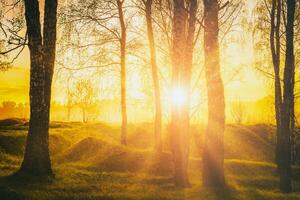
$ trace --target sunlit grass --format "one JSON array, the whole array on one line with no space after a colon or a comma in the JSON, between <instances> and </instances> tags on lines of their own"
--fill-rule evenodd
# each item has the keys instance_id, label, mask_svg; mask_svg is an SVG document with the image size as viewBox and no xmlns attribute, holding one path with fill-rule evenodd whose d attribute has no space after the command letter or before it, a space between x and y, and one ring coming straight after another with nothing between
<instances>
[{"instance_id":1,"label":"sunlit grass","mask_svg":"<svg viewBox=\"0 0 300 200\"><path fill-rule=\"evenodd\" d=\"M152 153L152 124L129 125L128 147L119 146L119 127L100 123L92 124L70 123L52 123L50 133L50 147L55 175L54 179L41 183L37 181L22 177L6 177L18 169L24 149L24 142L27 126L22 126L0 130L0 189L1 199L108 199L145 199L149 200L164 199L177 200L220 199L300 199L299 179L294 181L296 193L285 195L281 194L278 189L278 177L276 171L276 167L268 156L273 152L272 139L266 139L267 126L227 126L224 142L230 145L225 146L226 152L225 168L227 184L225 191L215 191L203 188L201 181L201 158L195 143L191 142L191 155L189 173L192 187L185 189L178 189L173 186L171 177L172 161L167 140L168 136L164 133L164 154L159 158ZM201 137L203 127L192 127L196 137ZM256 159L257 153L269 150L267 154ZM4 144L11 139L16 139L23 142ZM300 174L300 168L295 168L295 173Z\"/></svg>"}]
</instances>

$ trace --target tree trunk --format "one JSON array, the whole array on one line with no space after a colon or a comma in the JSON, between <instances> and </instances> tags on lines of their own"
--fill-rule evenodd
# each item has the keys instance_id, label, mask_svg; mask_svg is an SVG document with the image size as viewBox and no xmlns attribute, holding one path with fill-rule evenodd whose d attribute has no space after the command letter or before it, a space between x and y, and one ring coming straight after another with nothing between
<instances>
[{"instance_id":1,"label":"tree trunk","mask_svg":"<svg viewBox=\"0 0 300 200\"><path fill-rule=\"evenodd\" d=\"M182 119L181 124L185 139L183 140L184 144L183 145L185 148L185 163L184 169L188 170L189 141L190 143L189 137L190 139L190 110L191 88L191 75L193 64L193 57L194 43L196 24L197 4L197 0L191 0L189 4L188 11L188 17L184 20L187 20L187 32L185 44L184 69L183 67L182 74L182 85L184 85L180 87L184 88L186 97L185 96L185 101L182 107Z\"/></svg>"},{"instance_id":2,"label":"tree trunk","mask_svg":"<svg viewBox=\"0 0 300 200\"><path fill-rule=\"evenodd\" d=\"M224 88L220 71L219 54L218 31L219 30L218 23L218 17L219 9L218 0L204 0L204 44L205 66L206 80L208 96L208 120L203 153L203 182L204 186L213 187L224 187L225 183L224 172L224 143L223 143L225 124L225 111Z\"/></svg>"},{"instance_id":3,"label":"tree trunk","mask_svg":"<svg viewBox=\"0 0 300 200\"><path fill-rule=\"evenodd\" d=\"M153 0L148 0L145 2L146 8L146 14L147 30L149 45L150 51L150 55L152 74L155 102L155 120L154 127L155 145L155 149L157 152L161 152L162 150L161 126L162 117L162 113L160 95L160 86L159 82L157 66L156 57L156 52L154 38L152 19L152 8Z\"/></svg>"},{"instance_id":4,"label":"tree trunk","mask_svg":"<svg viewBox=\"0 0 300 200\"><path fill-rule=\"evenodd\" d=\"M174 164L174 181L175 185L181 187L185 187L189 185L187 170L188 162L188 149L189 141L187 133L184 129L183 122L183 105L176 105L175 106L173 102L171 113L171 140L173 156ZM182 75L183 75L185 55L186 41L185 29L186 25L186 11L184 5L184 0L174 0L173 21L172 36L173 34L172 45L172 90L180 88L184 90L182 87L185 83Z\"/></svg>"},{"instance_id":5,"label":"tree trunk","mask_svg":"<svg viewBox=\"0 0 300 200\"><path fill-rule=\"evenodd\" d=\"M287 15L286 38L286 51L284 75L284 94L281 124L283 130L281 138L282 140L282 146L280 158L281 164L279 171L280 177L280 190L283 192L292 192L291 177L291 143L290 139L291 135L291 107L294 91L293 81L293 77L295 73L294 48L294 28L295 6L295 0L287 0Z\"/></svg>"},{"instance_id":6,"label":"tree trunk","mask_svg":"<svg viewBox=\"0 0 300 200\"><path fill-rule=\"evenodd\" d=\"M47 125L49 125L50 118L51 96L51 88L55 62L56 44L56 40L57 36L56 35L57 13L57 0L47 0L45 1L44 16L43 38L44 63L45 65L45 100L47 108ZM49 127L48 126L44 128L48 131Z\"/></svg>"},{"instance_id":7,"label":"tree trunk","mask_svg":"<svg viewBox=\"0 0 300 200\"><path fill-rule=\"evenodd\" d=\"M291 98L291 109L290 107L291 117L290 115L291 119L291 163L292 165L296 165L297 153L296 133L295 130L295 103L294 92L294 88L293 90L293 94ZM293 75L293 79L292 84L293 88L295 85L295 75Z\"/></svg>"},{"instance_id":8,"label":"tree trunk","mask_svg":"<svg viewBox=\"0 0 300 200\"><path fill-rule=\"evenodd\" d=\"M292 85L291 91L290 104L290 118L291 122L290 123L291 147L291 164L294 165L296 164L296 158L297 154L296 150L297 148L296 138L295 127L295 98L294 94L295 80L295 69L293 69L292 74L292 81L291 85ZM295 65L294 63L293 65Z\"/></svg>"},{"instance_id":9,"label":"tree trunk","mask_svg":"<svg viewBox=\"0 0 300 200\"><path fill-rule=\"evenodd\" d=\"M294 89L293 90L293 95L291 99L291 131L291 163L292 165L296 165L297 153L296 132L295 134L295 104ZM295 76L293 76L293 83L292 81L293 88L295 85Z\"/></svg>"},{"instance_id":10,"label":"tree trunk","mask_svg":"<svg viewBox=\"0 0 300 200\"><path fill-rule=\"evenodd\" d=\"M121 71L121 108L122 118L121 137L121 144L126 145L127 143L127 115L126 96L126 29L123 11L123 6L124 0L117 0L119 19L121 29L120 48Z\"/></svg>"},{"instance_id":11,"label":"tree trunk","mask_svg":"<svg viewBox=\"0 0 300 200\"><path fill-rule=\"evenodd\" d=\"M281 0L272 0L271 16L271 22L270 41L270 45L271 49L273 66L274 70L275 77L274 81L275 91L275 101L276 123L276 135L277 140L275 150L275 162L276 160L278 171L280 168L279 156L281 149L281 136L282 130L281 125L281 121L282 99L281 85L280 74L280 38L281 6ZM276 14L276 19L275 17Z\"/></svg>"},{"instance_id":12,"label":"tree trunk","mask_svg":"<svg viewBox=\"0 0 300 200\"><path fill-rule=\"evenodd\" d=\"M56 16L57 2L54 0L46 0L45 5L44 34L44 46L41 31L40 17L39 8L39 4L37 0L25 0L25 14L29 44L31 68L30 73L30 115L29 130L25 150L24 158L21 166L20 171L28 174L42 176L51 176L52 174L51 164L49 152L49 140L48 142L49 134L48 130L49 128L49 121L51 89L51 82L52 78L55 54L56 30Z\"/></svg>"}]
</instances>

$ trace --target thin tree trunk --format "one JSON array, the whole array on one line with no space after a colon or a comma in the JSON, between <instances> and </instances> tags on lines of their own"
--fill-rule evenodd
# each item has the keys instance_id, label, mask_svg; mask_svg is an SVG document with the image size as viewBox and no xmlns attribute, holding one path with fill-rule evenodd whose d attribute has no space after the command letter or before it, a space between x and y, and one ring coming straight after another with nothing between
<instances>
[{"instance_id":1,"label":"thin tree trunk","mask_svg":"<svg viewBox=\"0 0 300 200\"><path fill-rule=\"evenodd\" d=\"M284 132L282 132L282 146L280 160L281 158L281 166L279 171L280 177L280 190L283 192L292 192L291 175L291 143L290 139L291 135L291 110L293 94L294 94L293 77L295 72L294 49L294 26L295 8L295 4L296 4L295 0L287 0L287 15L286 38L286 51L284 77L284 93L282 117L281 125Z\"/></svg>"},{"instance_id":2,"label":"thin tree trunk","mask_svg":"<svg viewBox=\"0 0 300 200\"><path fill-rule=\"evenodd\" d=\"M219 9L218 0L204 0L204 44L205 66L206 77L208 97L208 120L203 153L203 182L204 186L213 187L224 187L225 183L224 172L224 143L223 143L225 124L225 111L224 88L220 72L219 53L218 32L219 28L218 23L218 17Z\"/></svg>"},{"instance_id":3,"label":"thin tree trunk","mask_svg":"<svg viewBox=\"0 0 300 200\"><path fill-rule=\"evenodd\" d=\"M118 9L119 19L121 30L120 49L121 69L121 108L122 118L121 137L121 144L126 145L127 143L127 115L126 96L126 29L123 11L123 6L124 0L117 0Z\"/></svg>"},{"instance_id":4,"label":"thin tree trunk","mask_svg":"<svg viewBox=\"0 0 300 200\"><path fill-rule=\"evenodd\" d=\"M185 187L189 185L187 170L188 162L188 148L189 140L183 125L183 105L174 105L173 103L171 114L171 140L173 156L174 164L174 181L175 185L181 187ZM186 37L185 33L186 23L186 11L184 5L184 0L174 0L173 21L172 36L173 34L172 43L172 89L175 90L184 87L184 81L182 75L183 75L185 54L184 52L186 47Z\"/></svg>"},{"instance_id":5,"label":"thin tree trunk","mask_svg":"<svg viewBox=\"0 0 300 200\"><path fill-rule=\"evenodd\" d=\"M150 50L150 55L152 74L155 102L155 123L154 127L155 145L155 149L157 152L161 152L162 150L161 126L162 120L162 112L160 96L160 87L158 75L156 56L156 52L154 38L152 19L152 8L153 0L147 0L145 3L146 9L146 13L147 31Z\"/></svg>"},{"instance_id":6,"label":"thin tree trunk","mask_svg":"<svg viewBox=\"0 0 300 200\"><path fill-rule=\"evenodd\" d=\"M274 70L275 77L274 81L275 91L275 101L276 123L276 135L277 140L275 150L275 158L277 165L278 171L280 167L280 165L279 158L281 146L281 134L282 130L281 125L281 121L282 99L281 85L280 74L280 33L281 11L281 0L272 0L271 17L271 22L270 41L270 45L271 49L273 66ZM275 17L276 14L276 19Z\"/></svg>"},{"instance_id":7,"label":"thin tree trunk","mask_svg":"<svg viewBox=\"0 0 300 200\"><path fill-rule=\"evenodd\" d=\"M184 158L186 159L184 165L185 163L184 169L188 169L189 144L190 140L189 141L190 135L190 110L191 88L191 76L193 64L193 57L194 43L196 24L197 4L197 0L191 0L189 3L188 11L187 26L187 32L185 44L184 69L183 67L182 74L182 82L184 90L185 90L186 98L182 108L182 131L184 131L185 136L184 136L186 139L182 141L186 143L184 145L185 149L185 153Z\"/></svg>"},{"instance_id":8,"label":"thin tree trunk","mask_svg":"<svg viewBox=\"0 0 300 200\"><path fill-rule=\"evenodd\" d=\"M44 34L44 46L41 31L39 4L37 0L25 0L25 14L29 44L31 68L30 73L30 115L29 130L25 150L24 158L20 170L22 172L34 175L43 176L51 176L52 174L51 164L49 152L49 140L48 142L49 134L48 130L49 128L49 121L51 89L51 82L52 78L55 54L56 28L56 17L57 1L53 0L46 0L45 5Z\"/></svg>"},{"instance_id":9,"label":"thin tree trunk","mask_svg":"<svg viewBox=\"0 0 300 200\"><path fill-rule=\"evenodd\" d=\"M85 108L82 108L82 116L83 118L82 119L84 124L86 121L86 115Z\"/></svg>"}]
</instances>

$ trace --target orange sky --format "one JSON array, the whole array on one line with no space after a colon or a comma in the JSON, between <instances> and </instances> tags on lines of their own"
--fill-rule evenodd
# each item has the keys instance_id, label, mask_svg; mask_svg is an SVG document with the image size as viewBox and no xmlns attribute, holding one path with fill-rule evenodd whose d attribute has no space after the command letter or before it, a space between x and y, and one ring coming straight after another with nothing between
<instances>
[{"instance_id":1,"label":"orange sky","mask_svg":"<svg viewBox=\"0 0 300 200\"><path fill-rule=\"evenodd\" d=\"M0 101L13 100L19 102L28 102L29 82L29 68L28 51L24 51L20 57L16 62L14 67L9 70L5 72L0 72ZM245 67L242 71L238 78L225 84L225 89L227 100L231 101L237 99L244 101L254 101L264 97L268 95L269 90L264 81L263 77L251 67ZM60 91L54 89L62 83L54 82L53 86L54 90L53 95L54 93L53 99L57 101L61 101L62 99ZM138 89L134 82L130 81L129 80L128 84L132 84L134 89L138 91ZM242 58L240 59L244 60L247 58Z\"/></svg>"},{"instance_id":2,"label":"orange sky","mask_svg":"<svg viewBox=\"0 0 300 200\"><path fill-rule=\"evenodd\" d=\"M225 86L226 99L230 101L237 99L244 101L255 101L268 95L269 91L263 76L256 71L253 67L253 53L248 49L252 49L251 44L247 43L243 48L236 45L230 45L226 56L229 57L229 63L222 67ZM16 61L13 68L5 72L0 72L0 101L11 100L19 102L28 102L29 82L29 54L28 49L25 49ZM239 77L227 83L225 82L226 80L227 72L241 66L244 65L243 69L240 73ZM53 96L53 100L62 101L63 90L56 90L56 88L65 82L54 82L53 89L54 89ZM247 8L252 9L255 1L248 1ZM132 85L132 90L140 91L137 85ZM134 81L129 81L128 84L135 84ZM138 76L138 74L133 74L133 76ZM135 94L130 96L136 96Z\"/></svg>"}]
</instances>

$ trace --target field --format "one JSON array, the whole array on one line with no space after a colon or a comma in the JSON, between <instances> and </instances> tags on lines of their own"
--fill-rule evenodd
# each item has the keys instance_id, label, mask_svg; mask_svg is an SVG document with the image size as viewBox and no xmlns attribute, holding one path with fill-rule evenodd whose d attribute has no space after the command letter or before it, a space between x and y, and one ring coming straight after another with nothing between
<instances>
[{"instance_id":1,"label":"field","mask_svg":"<svg viewBox=\"0 0 300 200\"><path fill-rule=\"evenodd\" d=\"M13 175L20 165L23 153L28 126L25 122L16 120L16 124L9 121L1 121L0 126L0 199L34 199L38 200L49 199L57 199L61 200L68 199L117 199L121 200L132 199L154 200L159 199L181 200L216 199L300 199L300 166L293 167L293 184L296 192L288 195L280 193L278 189L279 180L276 171L276 166L272 162L274 158L274 127L266 125L227 125L225 136L225 167L227 187L224 191L217 191L201 187L201 149L203 138L203 128L199 126L192 126L189 172L191 187L186 189L180 189L173 186L171 177L172 173L172 159L169 149L167 127L164 131L164 153L158 156L152 153L152 124L129 124L128 147L119 146L119 126L99 123L72 123L52 122L50 130L50 146L51 156L55 177L45 181L40 180L29 177Z\"/></svg>"}]
</instances>

